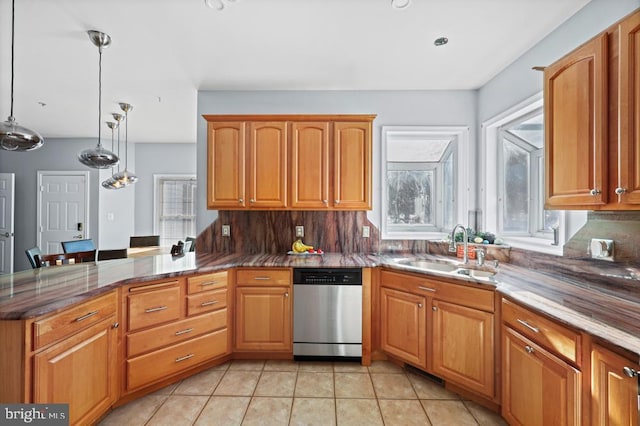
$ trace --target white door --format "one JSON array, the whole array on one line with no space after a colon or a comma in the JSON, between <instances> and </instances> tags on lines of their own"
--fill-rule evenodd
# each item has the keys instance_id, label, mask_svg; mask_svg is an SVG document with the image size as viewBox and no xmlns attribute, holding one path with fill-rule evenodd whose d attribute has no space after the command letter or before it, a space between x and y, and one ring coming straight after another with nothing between
<instances>
[{"instance_id":1,"label":"white door","mask_svg":"<svg viewBox=\"0 0 640 426\"><path fill-rule=\"evenodd\" d=\"M63 253L61 241L89 238L88 220L89 208L89 195L88 190L89 172L71 171L38 171L38 227L37 231L38 239L38 245L43 253Z\"/></svg>"},{"instance_id":2,"label":"white door","mask_svg":"<svg viewBox=\"0 0 640 426\"><path fill-rule=\"evenodd\" d=\"M0 173L0 275L13 273L14 253L14 206L15 176L13 173Z\"/></svg>"}]
</instances>

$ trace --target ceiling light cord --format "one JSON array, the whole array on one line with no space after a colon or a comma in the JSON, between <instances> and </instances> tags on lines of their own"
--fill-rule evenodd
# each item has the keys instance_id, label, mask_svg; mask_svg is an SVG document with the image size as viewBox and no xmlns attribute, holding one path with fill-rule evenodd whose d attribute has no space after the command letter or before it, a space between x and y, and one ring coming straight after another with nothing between
<instances>
[{"instance_id":1,"label":"ceiling light cord","mask_svg":"<svg viewBox=\"0 0 640 426\"><path fill-rule=\"evenodd\" d=\"M15 29L15 0L12 0L12 19L11 42L11 98L10 117L13 117L14 107L14 51Z\"/></svg>"},{"instance_id":2,"label":"ceiling light cord","mask_svg":"<svg viewBox=\"0 0 640 426\"><path fill-rule=\"evenodd\" d=\"M102 46L99 46L99 83L98 88L99 96L98 119L98 150L101 146L101 131L102 101L101 103L102 95Z\"/></svg>"}]
</instances>

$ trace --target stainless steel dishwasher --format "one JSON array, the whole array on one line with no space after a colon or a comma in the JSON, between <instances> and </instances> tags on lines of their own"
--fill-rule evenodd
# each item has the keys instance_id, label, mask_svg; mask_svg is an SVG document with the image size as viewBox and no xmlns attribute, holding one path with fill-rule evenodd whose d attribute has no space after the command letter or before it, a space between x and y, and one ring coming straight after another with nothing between
<instances>
[{"instance_id":1,"label":"stainless steel dishwasher","mask_svg":"<svg viewBox=\"0 0 640 426\"><path fill-rule=\"evenodd\" d=\"M362 270L358 268L293 268L293 303L294 307L293 322L293 350L294 358L309 357L343 357L354 358L362 356Z\"/></svg>"}]
</instances>

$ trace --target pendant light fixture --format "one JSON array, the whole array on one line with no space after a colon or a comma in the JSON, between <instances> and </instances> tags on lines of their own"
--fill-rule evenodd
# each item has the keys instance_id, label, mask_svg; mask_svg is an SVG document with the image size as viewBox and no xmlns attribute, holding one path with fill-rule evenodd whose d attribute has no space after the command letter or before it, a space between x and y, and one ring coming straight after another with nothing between
<instances>
[{"instance_id":1,"label":"pendant light fixture","mask_svg":"<svg viewBox=\"0 0 640 426\"><path fill-rule=\"evenodd\" d=\"M119 121L114 122L110 121L105 123L111 130L111 151L115 153L116 152L114 146L114 133L116 128L119 128ZM113 181L114 167L112 167L112 175L104 181L102 182L102 186L107 189L112 189ZM118 153L119 155L119 151L118 149Z\"/></svg>"},{"instance_id":2,"label":"pendant light fixture","mask_svg":"<svg viewBox=\"0 0 640 426\"><path fill-rule=\"evenodd\" d=\"M14 93L14 56L15 22L15 0L12 0L12 7L11 47L11 101L10 114L7 121L0 123L0 148L11 151L29 151L37 149L42 146L44 141L41 135L34 131L22 126L19 126L13 115Z\"/></svg>"},{"instance_id":3,"label":"pendant light fixture","mask_svg":"<svg viewBox=\"0 0 640 426\"><path fill-rule=\"evenodd\" d=\"M128 170L128 114L133 108L132 104L124 103L119 103L120 107L125 114L125 167L123 171L117 173L112 177L117 181L118 181L121 187L125 187L137 182L138 178L137 176Z\"/></svg>"},{"instance_id":4,"label":"pendant light fixture","mask_svg":"<svg viewBox=\"0 0 640 426\"><path fill-rule=\"evenodd\" d=\"M109 35L91 29L88 33L90 39L93 44L98 47L99 53L99 68L98 91L98 144L96 148L87 149L79 153L78 158L81 163L92 168L104 169L112 167L119 162L119 158L112 152L104 148L101 143L101 117L102 111L101 107L102 89L102 82L101 78L102 72L102 50L111 44L111 39Z\"/></svg>"},{"instance_id":5,"label":"pendant light fixture","mask_svg":"<svg viewBox=\"0 0 640 426\"><path fill-rule=\"evenodd\" d=\"M112 130L112 139L113 137L113 128L117 128L117 154L120 158L120 133L121 123L125 118L124 114L116 113L112 113L112 117L113 117L115 121ZM106 189L118 189L122 187L121 183L115 179L115 165L112 169L112 175L100 184ZM112 140L112 150L115 154L116 152ZM120 163L118 163L118 173L120 170ZM108 123L107 124L110 128L113 126Z\"/></svg>"}]
</instances>

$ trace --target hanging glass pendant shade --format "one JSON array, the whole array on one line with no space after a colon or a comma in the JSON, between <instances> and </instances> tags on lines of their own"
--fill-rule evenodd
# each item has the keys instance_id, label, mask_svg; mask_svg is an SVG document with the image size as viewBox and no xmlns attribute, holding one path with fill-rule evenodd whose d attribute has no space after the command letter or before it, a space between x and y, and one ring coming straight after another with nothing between
<instances>
[{"instance_id":1,"label":"hanging glass pendant shade","mask_svg":"<svg viewBox=\"0 0 640 426\"><path fill-rule=\"evenodd\" d=\"M128 113L133 110L133 106L127 103L119 103L120 107L125 113L125 167L123 171L120 171L112 177L119 183L120 187L126 187L138 181L138 177L133 173L128 170L128 157L129 159L128 150Z\"/></svg>"},{"instance_id":2,"label":"hanging glass pendant shade","mask_svg":"<svg viewBox=\"0 0 640 426\"><path fill-rule=\"evenodd\" d=\"M15 0L12 0L12 7L11 47L11 101L10 114L7 121L0 123L0 148L11 151L31 151L39 148L43 145L44 140L40 134L23 126L18 125L13 115L14 93L14 50L15 28Z\"/></svg>"},{"instance_id":3,"label":"hanging glass pendant shade","mask_svg":"<svg viewBox=\"0 0 640 426\"><path fill-rule=\"evenodd\" d=\"M102 89L102 50L111 44L111 38L107 34L93 30L87 31L90 39L93 44L98 47L99 53L99 68L98 91L99 98L98 107L98 144L96 148L86 149L79 153L78 158L81 163L92 168L104 169L112 167L118 163L119 159L117 155L103 147L101 143L101 119L102 111L101 107Z\"/></svg>"},{"instance_id":4,"label":"hanging glass pendant shade","mask_svg":"<svg viewBox=\"0 0 640 426\"><path fill-rule=\"evenodd\" d=\"M114 176L116 172L115 171L115 167L112 167L112 175L100 184L106 189L119 189L124 187L121 182L117 181ZM121 122L124 121L125 117L123 114L117 113L112 113L112 117L114 118L116 124L114 128L117 128L117 154L120 158L120 134ZM112 151L116 153L116 151L112 144ZM120 163L118 163L118 173L120 170ZM112 131L112 138L113 136L113 129Z\"/></svg>"}]
</instances>

